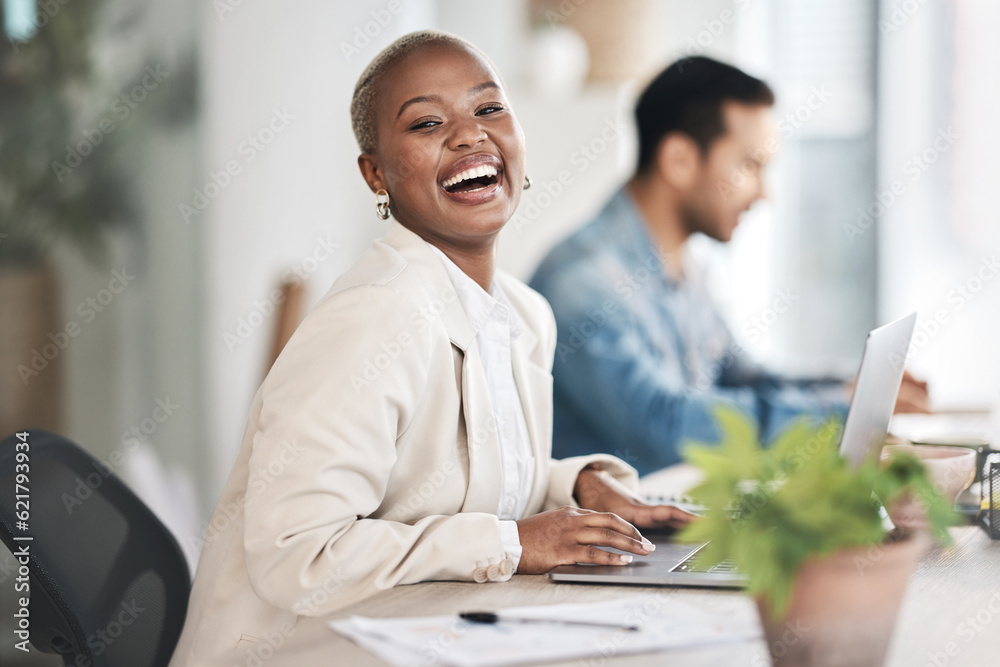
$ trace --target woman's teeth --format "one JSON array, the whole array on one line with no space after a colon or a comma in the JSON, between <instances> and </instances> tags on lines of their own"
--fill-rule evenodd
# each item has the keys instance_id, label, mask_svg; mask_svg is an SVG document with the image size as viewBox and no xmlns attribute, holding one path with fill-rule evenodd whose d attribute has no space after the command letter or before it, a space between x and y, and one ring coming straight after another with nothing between
<instances>
[{"instance_id":1,"label":"woman's teeth","mask_svg":"<svg viewBox=\"0 0 1000 667\"><path fill-rule=\"evenodd\" d=\"M496 176L498 172L495 167L488 165L483 165L478 167L465 170L443 182L442 186L446 188L450 187L462 181L487 176Z\"/></svg>"}]
</instances>

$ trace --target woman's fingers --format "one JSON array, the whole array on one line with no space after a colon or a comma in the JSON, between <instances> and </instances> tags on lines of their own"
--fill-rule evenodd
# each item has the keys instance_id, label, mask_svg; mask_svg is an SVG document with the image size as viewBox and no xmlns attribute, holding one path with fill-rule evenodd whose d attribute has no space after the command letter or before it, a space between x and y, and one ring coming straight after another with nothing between
<instances>
[{"instance_id":1,"label":"woman's fingers","mask_svg":"<svg viewBox=\"0 0 1000 667\"><path fill-rule=\"evenodd\" d=\"M581 545L574 550L574 562L579 563L599 565L613 565L617 566L626 565L632 562L634 556L626 554L625 555L614 553L592 546Z\"/></svg>"},{"instance_id":2,"label":"woman's fingers","mask_svg":"<svg viewBox=\"0 0 1000 667\"><path fill-rule=\"evenodd\" d=\"M652 528L663 527L680 528L697 519L697 516L680 508L670 505L649 505L642 503L633 503L619 510L623 517L635 525L645 528Z\"/></svg>"},{"instance_id":3,"label":"woman's fingers","mask_svg":"<svg viewBox=\"0 0 1000 667\"><path fill-rule=\"evenodd\" d=\"M631 523L616 514L609 512L588 512L583 518L583 523L588 526L593 527L601 527L611 529L641 542L644 538L638 529Z\"/></svg>"},{"instance_id":4,"label":"woman's fingers","mask_svg":"<svg viewBox=\"0 0 1000 667\"><path fill-rule=\"evenodd\" d=\"M653 544L644 538L637 538L630 535L626 535L613 528L607 527L588 527L575 532L576 541L580 545L591 546L612 547L639 555L647 555L652 552L654 548Z\"/></svg>"}]
</instances>

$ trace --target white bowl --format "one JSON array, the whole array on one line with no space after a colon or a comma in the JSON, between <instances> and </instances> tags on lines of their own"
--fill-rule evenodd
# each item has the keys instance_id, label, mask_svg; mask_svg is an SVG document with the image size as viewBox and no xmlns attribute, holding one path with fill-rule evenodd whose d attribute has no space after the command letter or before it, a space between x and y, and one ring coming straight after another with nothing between
<instances>
[{"instance_id":1,"label":"white bowl","mask_svg":"<svg viewBox=\"0 0 1000 667\"><path fill-rule=\"evenodd\" d=\"M940 447L919 445L886 445L883 449L881 457L884 462L898 452L906 452L920 459L926 468L929 479L949 504L954 504L959 494L971 484L975 476L977 454L975 450L960 447L944 446ZM926 513L921 503L915 499L907 497L898 500L886 508L894 525L903 530L921 530L927 528Z\"/></svg>"}]
</instances>

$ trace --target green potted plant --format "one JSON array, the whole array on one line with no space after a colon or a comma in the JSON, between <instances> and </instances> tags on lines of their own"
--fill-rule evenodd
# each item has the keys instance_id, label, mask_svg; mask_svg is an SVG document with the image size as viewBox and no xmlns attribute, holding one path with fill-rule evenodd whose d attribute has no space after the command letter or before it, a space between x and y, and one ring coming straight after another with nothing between
<instances>
[{"instance_id":1,"label":"green potted plant","mask_svg":"<svg viewBox=\"0 0 1000 667\"><path fill-rule=\"evenodd\" d=\"M722 408L715 413L723 437L720 446L689 445L684 456L705 474L690 496L706 507L705 517L683 531L682 539L709 543L703 550L705 559L731 559L748 577L748 593L755 597L774 665L882 665L909 575L931 541L927 532L907 533L885 530L880 506L911 494L924 505L932 537L947 544L953 513L926 476L922 463L911 455L894 456L882 466L873 461L854 469L838 454L840 424L832 420L818 427L804 420L789 427L769 447L761 447L754 425L738 412Z\"/></svg>"},{"instance_id":2,"label":"green potted plant","mask_svg":"<svg viewBox=\"0 0 1000 667\"><path fill-rule=\"evenodd\" d=\"M61 353L68 343L60 313L58 279L50 257L56 243L69 243L95 263L103 263L110 234L117 229L137 230L139 221L132 195L135 166L127 153L129 124L110 108L124 81L102 76L95 64L95 36L110 19L101 0L83 0L35 5L31 33L11 35L0 11L0 137L0 367L6 369L0 388L0 433L28 425L59 429L61 418Z\"/></svg>"}]
</instances>

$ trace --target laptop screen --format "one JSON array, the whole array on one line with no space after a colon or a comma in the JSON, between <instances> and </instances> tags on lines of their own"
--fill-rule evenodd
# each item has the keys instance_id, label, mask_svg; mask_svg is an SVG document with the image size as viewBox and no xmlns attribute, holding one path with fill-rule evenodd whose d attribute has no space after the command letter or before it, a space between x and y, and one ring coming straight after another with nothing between
<instances>
[{"instance_id":1,"label":"laptop screen","mask_svg":"<svg viewBox=\"0 0 1000 667\"><path fill-rule=\"evenodd\" d=\"M917 316L915 312L905 317L873 330L868 335L840 445L840 454L854 467L860 466L867 460L878 460L887 434L904 372L905 362Z\"/></svg>"}]
</instances>

